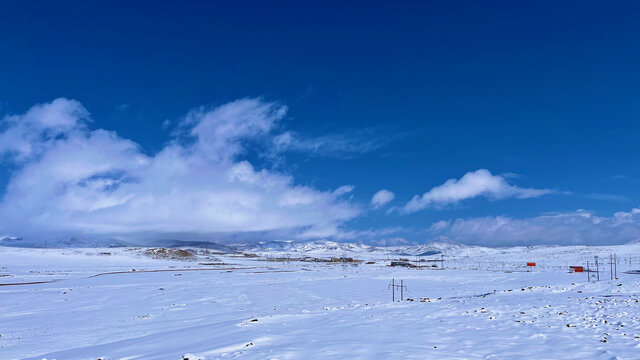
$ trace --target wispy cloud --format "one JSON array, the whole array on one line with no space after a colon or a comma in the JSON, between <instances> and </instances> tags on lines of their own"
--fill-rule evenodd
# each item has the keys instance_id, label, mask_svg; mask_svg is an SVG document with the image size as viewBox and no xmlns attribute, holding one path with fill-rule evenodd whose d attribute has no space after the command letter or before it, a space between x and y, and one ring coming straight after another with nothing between
<instances>
[{"instance_id":1,"label":"wispy cloud","mask_svg":"<svg viewBox=\"0 0 640 360\"><path fill-rule=\"evenodd\" d=\"M614 194L602 193L590 193L586 195L586 197L599 200L611 201L622 202L626 202L630 201L630 199L624 196Z\"/></svg>"},{"instance_id":2,"label":"wispy cloud","mask_svg":"<svg viewBox=\"0 0 640 360\"><path fill-rule=\"evenodd\" d=\"M123 112L127 111L130 107L130 104L126 103L124 103L117 106L118 111Z\"/></svg>"},{"instance_id":3,"label":"wispy cloud","mask_svg":"<svg viewBox=\"0 0 640 360\"><path fill-rule=\"evenodd\" d=\"M383 238L370 241L370 244L377 246L399 246L414 245L416 244L402 237L389 237L387 238Z\"/></svg>"},{"instance_id":4,"label":"wispy cloud","mask_svg":"<svg viewBox=\"0 0 640 360\"><path fill-rule=\"evenodd\" d=\"M374 129L359 130L341 133L323 135L316 137L307 137L292 131L288 131L274 137L273 142L273 149L276 153L291 152L301 152L320 157L351 158L360 155L378 150L388 144L401 135L381 135Z\"/></svg>"},{"instance_id":5,"label":"wispy cloud","mask_svg":"<svg viewBox=\"0 0 640 360\"><path fill-rule=\"evenodd\" d=\"M17 236L52 234L102 234L129 235L138 233L197 234L240 234L252 232L272 232L291 238L326 237L339 233L342 224L360 213L359 207L340 197L352 189L348 186L332 191L323 191L307 186L296 185L292 176L255 167L241 157L248 141L273 138L272 132L288 111L283 105L258 99L243 99L213 108L203 107L190 111L179 124L182 133L155 155L146 155L138 144L111 131L89 128L89 113L78 101L58 98L51 103L36 105L24 114L4 117L0 130L0 154L17 166L0 204L0 232Z\"/></svg>"},{"instance_id":6,"label":"wispy cloud","mask_svg":"<svg viewBox=\"0 0 640 360\"><path fill-rule=\"evenodd\" d=\"M506 181L504 176L496 175L492 175L491 172L485 169L481 169L467 173L459 179L449 179L443 184L435 187L421 195L416 195L404 206L403 210L406 214L418 211L433 205L446 205L456 203L463 200L483 196L492 199L500 199L513 197L522 199L536 197L552 193L552 190L546 189L523 188L510 184Z\"/></svg>"}]
</instances>

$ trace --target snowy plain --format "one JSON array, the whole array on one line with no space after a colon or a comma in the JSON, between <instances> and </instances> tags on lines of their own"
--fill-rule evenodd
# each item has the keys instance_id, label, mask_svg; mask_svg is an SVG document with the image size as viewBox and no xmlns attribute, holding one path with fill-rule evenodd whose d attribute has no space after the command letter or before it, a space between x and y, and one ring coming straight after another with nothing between
<instances>
[{"instance_id":1,"label":"snowy plain","mask_svg":"<svg viewBox=\"0 0 640 360\"><path fill-rule=\"evenodd\" d=\"M153 258L142 248L73 248L59 249L0 247L0 359L278 359L640 359L640 276L623 272L640 268L640 244L602 247L526 247L495 249L441 244L400 248L372 248L365 245L318 242L307 244L242 249L259 257L244 257L241 252L226 254L200 249L194 258L176 260ZM444 271L430 266L438 262L416 262L429 267L413 268L389 267L390 261L407 258L412 261L420 259L411 255L434 249L443 253L421 259L444 259ZM593 262L596 255L600 257L600 281L588 281L587 273L569 273L569 266ZM403 292L404 301L393 301L388 284L394 279L408 286ZM297 261L303 257L323 258L348 257L363 261L355 263ZM608 255L616 252L618 280L610 280ZM536 262L536 268L526 268L526 262Z\"/></svg>"}]
</instances>

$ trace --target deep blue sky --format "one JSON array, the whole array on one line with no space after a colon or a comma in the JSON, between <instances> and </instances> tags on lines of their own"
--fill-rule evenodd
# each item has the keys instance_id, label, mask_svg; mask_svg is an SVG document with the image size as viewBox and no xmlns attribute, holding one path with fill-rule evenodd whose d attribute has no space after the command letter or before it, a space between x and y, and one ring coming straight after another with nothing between
<instances>
[{"instance_id":1,"label":"deep blue sky","mask_svg":"<svg viewBox=\"0 0 640 360\"><path fill-rule=\"evenodd\" d=\"M326 189L353 183L355 200L366 204L373 193L384 187L396 193L397 206L451 178L485 167L494 174L515 173L512 185L572 192L531 199L507 199L493 202L481 197L442 209L430 209L402 216L369 213L352 221L353 227L393 226L422 227L442 219L477 216L531 217L544 213L585 208L607 217L616 211L627 211L640 204L640 20L639 1L543 1L319 2L277 1L261 2L3 1L0 8L0 114L22 113L34 104L62 97L77 99L93 114L93 127L109 129L140 144L151 155L170 139L170 131L161 125L166 119L174 122L191 109L202 104L220 104L243 97L263 97L289 106L286 127L308 137L366 131L373 137L394 139L376 151L344 157L291 154L281 170L293 175L298 183ZM5 187L11 166L0 168L0 184Z\"/></svg>"}]
</instances>

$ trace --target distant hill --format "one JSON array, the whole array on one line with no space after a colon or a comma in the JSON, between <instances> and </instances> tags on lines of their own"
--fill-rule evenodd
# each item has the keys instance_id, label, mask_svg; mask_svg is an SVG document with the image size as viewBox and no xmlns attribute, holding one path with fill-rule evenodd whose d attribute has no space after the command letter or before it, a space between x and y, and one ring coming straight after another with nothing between
<instances>
[{"instance_id":1,"label":"distant hill","mask_svg":"<svg viewBox=\"0 0 640 360\"><path fill-rule=\"evenodd\" d=\"M223 252L234 252L238 249L234 247L206 241L190 241L171 239L163 239L139 241L126 241L118 239L103 239L81 238L76 237L68 238L32 239L5 237L0 239L0 246L27 248L103 248L126 247L157 247L176 248L193 247L217 250Z\"/></svg>"}]
</instances>

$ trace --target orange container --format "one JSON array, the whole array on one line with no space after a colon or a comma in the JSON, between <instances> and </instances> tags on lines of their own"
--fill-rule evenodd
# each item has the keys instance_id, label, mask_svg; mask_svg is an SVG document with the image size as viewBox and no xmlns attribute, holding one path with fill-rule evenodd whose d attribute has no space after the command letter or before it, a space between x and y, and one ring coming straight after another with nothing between
<instances>
[{"instance_id":1,"label":"orange container","mask_svg":"<svg viewBox=\"0 0 640 360\"><path fill-rule=\"evenodd\" d=\"M534 262L527 262L527 266L530 267L535 267L536 265L536 263Z\"/></svg>"}]
</instances>

